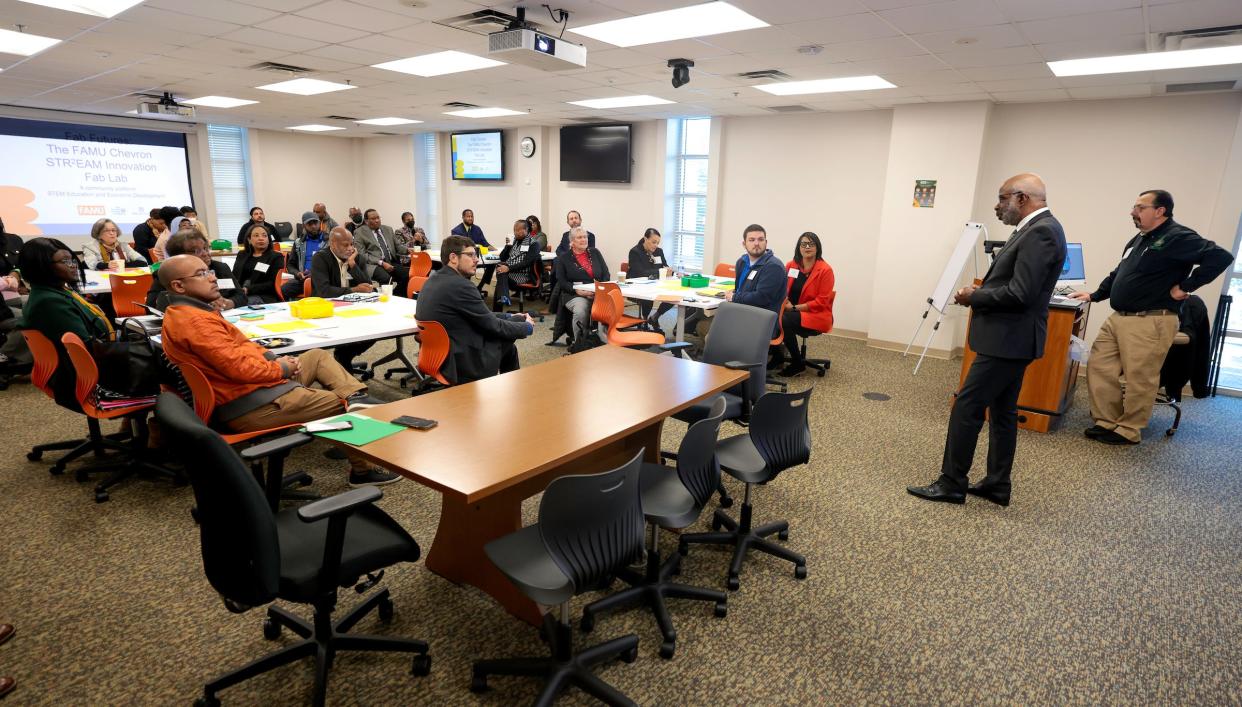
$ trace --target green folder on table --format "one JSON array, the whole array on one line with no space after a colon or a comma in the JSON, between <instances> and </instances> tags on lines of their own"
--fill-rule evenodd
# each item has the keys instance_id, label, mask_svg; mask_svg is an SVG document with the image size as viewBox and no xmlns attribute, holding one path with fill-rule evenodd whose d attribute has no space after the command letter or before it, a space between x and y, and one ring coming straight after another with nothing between
<instances>
[{"instance_id":1,"label":"green folder on table","mask_svg":"<svg viewBox=\"0 0 1242 707\"><path fill-rule=\"evenodd\" d=\"M408 429L402 426L368 417L348 413L322 421L327 422L345 420L350 421L353 425L352 429L347 430L311 433L318 437L335 441L341 442L360 447Z\"/></svg>"}]
</instances>

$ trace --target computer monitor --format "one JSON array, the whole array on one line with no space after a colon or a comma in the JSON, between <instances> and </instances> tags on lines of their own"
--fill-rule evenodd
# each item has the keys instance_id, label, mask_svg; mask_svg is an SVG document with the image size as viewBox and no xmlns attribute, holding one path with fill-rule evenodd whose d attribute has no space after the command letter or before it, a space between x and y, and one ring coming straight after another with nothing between
<instances>
[{"instance_id":1,"label":"computer monitor","mask_svg":"<svg viewBox=\"0 0 1242 707\"><path fill-rule=\"evenodd\" d=\"M1086 285L1085 269L1081 243L1066 243L1067 251L1061 274L1058 280L1058 286Z\"/></svg>"}]
</instances>

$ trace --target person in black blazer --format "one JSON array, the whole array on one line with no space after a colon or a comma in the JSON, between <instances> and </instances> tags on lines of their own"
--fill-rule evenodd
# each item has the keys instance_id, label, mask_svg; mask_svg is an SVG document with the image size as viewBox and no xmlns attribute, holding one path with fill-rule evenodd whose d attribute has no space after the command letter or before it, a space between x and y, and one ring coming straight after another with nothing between
<instances>
[{"instance_id":1,"label":"person in black blazer","mask_svg":"<svg viewBox=\"0 0 1242 707\"><path fill-rule=\"evenodd\" d=\"M420 291L416 307L416 318L421 321L436 321L444 327L450 339L450 356L441 372L452 383L461 384L518 369L520 365L515 341L533 334L533 321L528 314L508 314L490 312L481 294L472 283L478 261L474 243L466 236L450 236L443 241L441 247L442 268L431 275Z\"/></svg>"},{"instance_id":2,"label":"person in black blazer","mask_svg":"<svg viewBox=\"0 0 1242 707\"><path fill-rule=\"evenodd\" d=\"M260 224L252 224L250 232L240 252L235 261L233 270L235 283L246 297L249 304L275 303L281 301L277 293L277 278L284 266L285 259L284 255L272 247L272 242L266 229Z\"/></svg>"},{"instance_id":3,"label":"person in black blazer","mask_svg":"<svg viewBox=\"0 0 1242 707\"><path fill-rule=\"evenodd\" d=\"M325 298L334 298L351 292L370 293L375 291L375 286L359 264L359 254L353 243L354 237L345 227L337 226L332 229L329 235L327 248L320 248L311 259L312 295ZM348 370L356 372L365 370L365 366L355 366L352 360L371 347L374 341L337 346L334 350L334 358Z\"/></svg>"},{"instance_id":4,"label":"person in black blazer","mask_svg":"<svg viewBox=\"0 0 1242 707\"><path fill-rule=\"evenodd\" d=\"M509 296L511 284L529 284L536 281L536 268L542 267L541 252L536 243L528 234L526 220L520 219L513 224L513 242L506 245L499 255L500 264L496 268L496 283L493 300L493 311L502 311L503 307L511 304Z\"/></svg>"},{"instance_id":5,"label":"person in black blazer","mask_svg":"<svg viewBox=\"0 0 1242 707\"><path fill-rule=\"evenodd\" d=\"M668 265L667 260L660 246L662 236L656 228L647 228L641 240L630 251L628 256L626 277L630 279L639 278L658 278L660 270ZM652 301L640 300L638 302L641 316L656 324L661 316L674 306L670 303L666 302L661 303L653 317L649 316L652 308Z\"/></svg>"},{"instance_id":6,"label":"person in black blazer","mask_svg":"<svg viewBox=\"0 0 1242 707\"><path fill-rule=\"evenodd\" d=\"M278 231L274 225L265 221L265 215L263 209L256 206L250 210L251 220L242 225L237 236L237 243L243 246L252 226L262 226L268 233L272 243L280 241Z\"/></svg>"},{"instance_id":7,"label":"person in black blazer","mask_svg":"<svg viewBox=\"0 0 1242 707\"><path fill-rule=\"evenodd\" d=\"M578 294L573 287L578 284L609 280L609 271L601 251L588 247L588 238L586 230L580 226L571 230L570 249L556 257L554 266L557 294L564 310L572 317L571 337L577 350L583 349L586 345L594 293L587 295ZM554 341L560 334L554 330ZM558 323L561 316L558 311Z\"/></svg>"},{"instance_id":8,"label":"person in black blazer","mask_svg":"<svg viewBox=\"0 0 1242 707\"><path fill-rule=\"evenodd\" d=\"M1046 206L1046 186L1036 174L1021 174L1007 180L999 190L996 215L1004 224L1018 227L997 255L980 286L966 286L956 293L954 302L973 309L968 342L977 355L957 396L950 416L940 478L926 487L908 486L908 493L929 500L963 504L968 493L1007 507L1011 491L1011 473L1017 437L1017 403L1027 365L1044 354L1049 301L1067 254L1063 228ZM990 413L989 446L985 479L968 486L968 476L985 413Z\"/></svg>"}]
</instances>

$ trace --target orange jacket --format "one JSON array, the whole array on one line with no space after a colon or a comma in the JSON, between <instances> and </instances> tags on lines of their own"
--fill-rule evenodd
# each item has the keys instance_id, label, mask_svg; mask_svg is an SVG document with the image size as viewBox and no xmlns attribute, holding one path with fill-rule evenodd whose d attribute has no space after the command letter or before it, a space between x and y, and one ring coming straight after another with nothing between
<instances>
[{"instance_id":1,"label":"orange jacket","mask_svg":"<svg viewBox=\"0 0 1242 707\"><path fill-rule=\"evenodd\" d=\"M215 311L184 303L177 298L165 309L162 327L162 345L165 353L174 364L192 364L202 371L214 390L216 407L221 406L257 390L271 387L287 382L280 363L266 358L264 348L248 340L244 334Z\"/></svg>"},{"instance_id":2,"label":"orange jacket","mask_svg":"<svg viewBox=\"0 0 1242 707\"><path fill-rule=\"evenodd\" d=\"M800 313L802 327L821 332L830 332L833 326L833 316L832 309L835 298L835 277L832 268L824 260L817 260L808 274L800 294L799 301L792 304L807 304L809 309ZM799 261L791 260L786 265L787 272L791 269L801 270ZM793 283L793 278L788 278L787 294Z\"/></svg>"}]
</instances>

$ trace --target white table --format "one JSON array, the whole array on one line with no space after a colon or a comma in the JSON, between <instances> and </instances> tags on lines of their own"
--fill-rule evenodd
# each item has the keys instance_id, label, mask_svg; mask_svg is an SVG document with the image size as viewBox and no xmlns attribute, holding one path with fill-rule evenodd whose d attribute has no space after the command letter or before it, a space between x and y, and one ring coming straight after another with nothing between
<instances>
[{"instance_id":1,"label":"white table","mask_svg":"<svg viewBox=\"0 0 1242 707\"><path fill-rule=\"evenodd\" d=\"M104 274L108 271L102 271L88 270L86 273L86 284L81 287L82 294L106 294L111 292L111 276ZM149 272L149 268L142 268L143 271Z\"/></svg>"},{"instance_id":2,"label":"white table","mask_svg":"<svg viewBox=\"0 0 1242 707\"><path fill-rule=\"evenodd\" d=\"M499 255L493 256L492 253L497 253L501 252L497 250L493 250L488 253L490 254L481 258L478 264L489 267L493 267L500 264ZM543 251L541 254L541 261L546 262L555 260L556 254L552 252ZM439 252L426 251L434 262L441 262L441 257Z\"/></svg>"},{"instance_id":3,"label":"white table","mask_svg":"<svg viewBox=\"0 0 1242 707\"><path fill-rule=\"evenodd\" d=\"M662 280L639 278L618 283L623 297L657 303L668 303L676 306L676 323L673 341L684 341L685 309L692 308L710 311L718 307L725 300L713 296L697 294L695 290L671 289L665 283L679 282L679 278L670 278ZM581 294L594 294L594 284L577 284L574 290ZM718 287L717 283L732 280L730 278L711 277L708 285L701 289Z\"/></svg>"}]
</instances>

